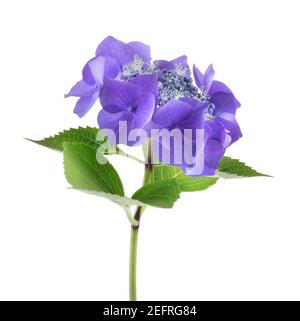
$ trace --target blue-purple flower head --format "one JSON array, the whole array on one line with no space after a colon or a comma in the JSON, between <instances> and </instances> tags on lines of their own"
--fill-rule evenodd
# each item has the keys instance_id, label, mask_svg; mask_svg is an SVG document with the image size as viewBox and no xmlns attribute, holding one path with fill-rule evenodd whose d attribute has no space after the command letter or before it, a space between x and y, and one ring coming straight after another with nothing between
<instances>
[{"instance_id":1,"label":"blue-purple flower head","mask_svg":"<svg viewBox=\"0 0 300 321\"><path fill-rule=\"evenodd\" d=\"M124 43L110 36L100 43L96 51L96 56L85 65L82 72L82 80L75 84L66 96L79 96L74 111L79 117L84 116L96 102L100 101L102 108L97 116L100 129L109 130L115 134L114 144L137 145L150 136L155 147L153 152L159 161L180 167L187 174L192 176L213 175L220 159L224 154L226 148L239 139L242 135L238 124L235 118L236 110L240 105L230 89L224 84L214 79L214 71L211 64L203 74L194 64L193 69L193 78L185 55L170 61L164 60L152 60L149 46L141 42L134 42ZM134 131L140 131L145 134L133 134Z\"/></svg>"}]
</instances>

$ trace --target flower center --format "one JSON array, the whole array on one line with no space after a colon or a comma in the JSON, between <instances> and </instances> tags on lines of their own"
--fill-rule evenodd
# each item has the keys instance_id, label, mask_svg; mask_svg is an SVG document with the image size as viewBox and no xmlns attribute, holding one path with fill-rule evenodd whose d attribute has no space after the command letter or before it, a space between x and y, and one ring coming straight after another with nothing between
<instances>
[{"instance_id":1,"label":"flower center","mask_svg":"<svg viewBox=\"0 0 300 321\"><path fill-rule=\"evenodd\" d=\"M208 101L209 97L207 93L203 90L193 85L193 80L190 73L189 69L180 65L176 65L174 69L169 69L171 70L164 69L160 71L158 76L160 93L159 106L162 106L170 100L174 99L178 99L182 97L194 98L202 102Z\"/></svg>"},{"instance_id":2,"label":"flower center","mask_svg":"<svg viewBox=\"0 0 300 321\"><path fill-rule=\"evenodd\" d=\"M121 79L127 81L125 80L130 80L130 79L139 75L147 74L151 74L155 73L155 64L151 62L147 63L145 62L143 58L142 58L137 55L135 55L133 61L123 66L123 68L121 74Z\"/></svg>"},{"instance_id":3,"label":"flower center","mask_svg":"<svg viewBox=\"0 0 300 321\"><path fill-rule=\"evenodd\" d=\"M145 62L142 58L135 54L133 61L123 66L121 75L121 79L125 81L129 80L139 75L154 74L156 73L158 76L159 98L159 107L163 106L169 101L173 99L178 99L184 97L192 98L197 100L201 102L205 102L209 101L209 96L203 88L199 88L193 85L193 80L189 68L183 66L179 64L175 65L175 69L165 69L159 70L156 65L156 61L150 62Z\"/></svg>"},{"instance_id":4,"label":"flower center","mask_svg":"<svg viewBox=\"0 0 300 321\"><path fill-rule=\"evenodd\" d=\"M136 111L137 107L135 106L130 106L128 109L128 111L134 113Z\"/></svg>"},{"instance_id":5,"label":"flower center","mask_svg":"<svg viewBox=\"0 0 300 321\"><path fill-rule=\"evenodd\" d=\"M205 115L204 116L205 120L212 120L214 117L213 112L214 114L215 106L213 103L210 103L207 111Z\"/></svg>"}]
</instances>

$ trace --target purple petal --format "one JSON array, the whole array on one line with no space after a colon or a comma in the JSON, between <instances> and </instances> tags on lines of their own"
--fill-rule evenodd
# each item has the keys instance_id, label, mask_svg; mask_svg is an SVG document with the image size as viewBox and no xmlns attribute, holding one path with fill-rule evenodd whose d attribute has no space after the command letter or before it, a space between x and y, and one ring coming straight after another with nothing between
<instances>
[{"instance_id":1,"label":"purple petal","mask_svg":"<svg viewBox=\"0 0 300 321\"><path fill-rule=\"evenodd\" d=\"M157 68L160 69L174 69L176 65L180 65L184 67L189 68L187 61L187 56L184 55L170 61L160 60L159 60L155 63L157 63Z\"/></svg>"},{"instance_id":2,"label":"purple petal","mask_svg":"<svg viewBox=\"0 0 300 321\"><path fill-rule=\"evenodd\" d=\"M133 61L134 55L135 55L135 51L128 45L121 41L111 36L109 36L103 40L99 45L96 51L96 56L112 57L113 58L118 61L118 63L122 66L132 61Z\"/></svg>"},{"instance_id":3,"label":"purple petal","mask_svg":"<svg viewBox=\"0 0 300 321\"><path fill-rule=\"evenodd\" d=\"M114 145L115 144L123 143L127 142L128 132L127 125L128 121L129 113L128 111L124 111L117 113L110 113L102 109L99 113L97 118L98 124L99 126L102 130L108 137L110 143ZM124 122L126 122L125 128L124 126ZM112 132L114 133L110 133L110 130L114 131ZM111 137L112 134L114 134L114 137ZM120 135L121 133L121 137L120 139ZM125 142L124 141L125 138Z\"/></svg>"},{"instance_id":4,"label":"purple petal","mask_svg":"<svg viewBox=\"0 0 300 321\"><path fill-rule=\"evenodd\" d=\"M147 134L143 135L143 132L141 132L141 137L137 137L135 141L129 140L130 136L129 135L131 131L136 129L140 129L141 120L135 113L128 111L124 111L117 113L110 113L104 110L101 110L98 115L98 124L101 129L107 134L111 143L121 144L125 144L131 146L138 144L142 142L142 140L146 138ZM108 133L107 129L113 130L115 135L115 139L113 141Z\"/></svg>"},{"instance_id":5,"label":"purple petal","mask_svg":"<svg viewBox=\"0 0 300 321\"><path fill-rule=\"evenodd\" d=\"M106 77L104 84L102 88L100 98L101 104L105 110L111 113L117 113L128 109L133 104L136 99L136 86L129 83L116 80L112 80Z\"/></svg>"},{"instance_id":6,"label":"purple petal","mask_svg":"<svg viewBox=\"0 0 300 321\"><path fill-rule=\"evenodd\" d=\"M88 96L92 94L95 89L95 87L86 83L82 80L78 82L71 88L71 89L68 94L65 95L65 99L67 97L74 96L79 97L84 96Z\"/></svg>"},{"instance_id":7,"label":"purple petal","mask_svg":"<svg viewBox=\"0 0 300 321\"><path fill-rule=\"evenodd\" d=\"M174 66L170 66L170 62L165 60L157 60L156 63L157 68L162 70L163 69L172 69L173 67Z\"/></svg>"},{"instance_id":8,"label":"purple petal","mask_svg":"<svg viewBox=\"0 0 300 321\"><path fill-rule=\"evenodd\" d=\"M204 170L202 175L214 175L218 164L221 157L224 155L225 149L224 143L226 138L226 132L223 126L219 123L215 121L207 121L205 124L205 137L206 143L205 141L204 156Z\"/></svg>"},{"instance_id":9,"label":"purple petal","mask_svg":"<svg viewBox=\"0 0 300 321\"><path fill-rule=\"evenodd\" d=\"M188 175L193 176L209 176L214 175L219 161L225 152L224 143L226 135L224 127L220 124L214 121L206 121L205 124L205 139L204 154L202 151L198 151L196 155L196 160L193 166L187 166L183 168L184 172Z\"/></svg>"},{"instance_id":10,"label":"purple petal","mask_svg":"<svg viewBox=\"0 0 300 321\"><path fill-rule=\"evenodd\" d=\"M172 100L168 102L163 106L159 108L158 108L152 119L154 123L156 123L159 127L164 128L172 127L173 129L177 124L178 122L183 120L189 118L193 110L193 107L189 104L185 102L176 100Z\"/></svg>"},{"instance_id":11,"label":"purple petal","mask_svg":"<svg viewBox=\"0 0 300 321\"><path fill-rule=\"evenodd\" d=\"M215 72L212 65L209 65L205 73L203 81L204 85L204 90L208 93L211 86L215 73Z\"/></svg>"},{"instance_id":12,"label":"purple petal","mask_svg":"<svg viewBox=\"0 0 300 321\"><path fill-rule=\"evenodd\" d=\"M222 124L226 131L226 134L231 138L228 140L226 140L225 145L225 147L227 147L232 144L240 138L242 137L241 129L240 128L233 114L232 113L230 118L229 115L227 115L223 114L215 119L215 121L220 123L221 124Z\"/></svg>"},{"instance_id":13,"label":"purple petal","mask_svg":"<svg viewBox=\"0 0 300 321\"><path fill-rule=\"evenodd\" d=\"M168 137L169 134L165 133L167 140L156 138L153 139L159 146L159 150L155 150L154 152L160 161L180 167L184 171L188 170L193 162L197 153L196 149L195 140L197 136L197 129L202 129L204 125L204 114L207 109L207 104L197 103L192 105L186 102L173 100L169 102L164 106L158 109L153 117L153 121L151 123L151 129L156 128L161 129L176 130L176 129L180 130L180 135L175 139L170 140ZM189 154L185 154L184 150L190 150ZM163 158L168 157L169 155L169 160ZM193 130L188 132L184 130Z\"/></svg>"},{"instance_id":14,"label":"purple petal","mask_svg":"<svg viewBox=\"0 0 300 321\"><path fill-rule=\"evenodd\" d=\"M123 111L118 113L110 113L102 109L99 113L97 118L99 127L103 130L106 129L112 129L116 134L118 133L119 121L122 121L127 120L128 114L128 112L127 111Z\"/></svg>"},{"instance_id":15,"label":"purple petal","mask_svg":"<svg viewBox=\"0 0 300 321\"><path fill-rule=\"evenodd\" d=\"M150 134L152 128L153 129L159 127L156 125L158 124L156 124L151 120L144 126L144 130L149 134Z\"/></svg>"},{"instance_id":16,"label":"purple petal","mask_svg":"<svg viewBox=\"0 0 300 321\"><path fill-rule=\"evenodd\" d=\"M102 89L100 98L102 106L105 110L109 112L114 113L131 109L136 112L143 111L144 113L143 119L148 114L149 110L149 103L151 106L151 117L153 113L155 106L155 96L146 90L151 90L155 91L155 77L151 76L144 76L131 82L124 82L105 78L105 83ZM141 82L140 86L134 85L139 83ZM144 122L140 125L143 127L145 123ZM146 121L149 122L150 118ZM143 99L145 100L143 103Z\"/></svg>"},{"instance_id":17,"label":"purple petal","mask_svg":"<svg viewBox=\"0 0 300 321\"><path fill-rule=\"evenodd\" d=\"M96 92L93 95L89 96L84 96L80 98L79 99L76 104L74 109L74 113L76 114L80 117L82 117L89 111L96 101L100 93Z\"/></svg>"},{"instance_id":18,"label":"purple petal","mask_svg":"<svg viewBox=\"0 0 300 321\"><path fill-rule=\"evenodd\" d=\"M207 144L207 145L205 149L205 169L202 175L214 176L212 175L214 175L217 168L219 162L225 151L223 147L219 142L214 140L210 140Z\"/></svg>"},{"instance_id":19,"label":"purple petal","mask_svg":"<svg viewBox=\"0 0 300 321\"><path fill-rule=\"evenodd\" d=\"M130 83L135 85L138 86L139 90L140 93L148 92L152 93L155 97L156 101L156 105L158 102L159 93L157 77L156 73L151 75L143 75L132 78L129 82Z\"/></svg>"},{"instance_id":20,"label":"purple petal","mask_svg":"<svg viewBox=\"0 0 300 321\"><path fill-rule=\"evenodd\" d=\"M213 82L210 89L209 94L212 95L216 92L223 92L232 93L232 91L223 83L219 81L213 81Z\"/></svg>"},{"instance_id":21,"label":"purple petal","mask_svg":"<svg viewBox=\"0 0 300 321\"><path fill-rule=\"evenodd\" d=\"M205 127L206 139L213 139L218 141L219 142L223 145L226 137L226 132L222 124L217 122L218 121L206 121L205 123Z\"/></svg>"},{"instance_id":22,"label":"purple petal","mask_svg":"<svg viewBox=\"0 0 300 321\"><path fill-rule=\"evenodd\" d=\"M234 98L234 102L235 108L241 107L239 102L235 97L230 89L223 83L219 81L213 81L210 88L209 92L208 92L210 96L213 96L215 93L220 92L230 93L232 94Z\"/></svg>"},{"instance_id":23,"label":"purple petal","mask_svg":"<svg viewBox=\"0 0 300 321\"><path fill-rule=\"evenodd\" d=\"M103 78L105 73L105 66L106 62L104 57L100 56L92 59L85 65L82 72L83 78L83 79L87 84L94 85L96 84L101 86L103 82Z\"/></svg>"},{"instance_id":24,"label":"purple petal","mask_svg":"<svg viewBox=\"0 0 300 321\"><path fill-rule=\"evenodd\" d=\"M182 97L180 98L179 99L179 100L185 102L189 104L195 108L201 108L206 111L208 110L206 110L208 107L208 103L204 103L192 98L186 97Z\"/></svg>"},{"instance_id":25,"label":"purple petal","mask_svg":"<svg viewBox=\"0 0 300 321\"><path fill-rule=\"evenodd\" d=\"M170 63L174 64L174 66L178 64L179 65L184 66L182 67L187 67L187 68L189 67L187 61L187 56L185 55L183 55L179 57L174 59L175 60L170 61Z\"/></svg>"},{"instance_id":26,"label":"purple petal","mask_svg":"<svg viewBox=\"0 0 300 321\"><path fill-rule=\"evenodd\" d=\"M120 71L120 68L119 63L115 59L110 57L106 57L105 60L105 76L113 79L117 77Z\"/></svg>"},{"instance_id":27,"label":"purple petal","mask_svg":"<svg viewBox=\"0 0 300 321\"><path fill-rule=\"evenodd\" d=\"M136 108L135 115L139 122L138 126L139 128L143 128L146 124L150 122L151 119L156 105L155 104L155 97L153 94L149 93L145 93L144 95L140 96L137 102L137 106Z\"/></svg>"},{"instance_id":28,"label":"purple petal","mask_svg":"<svg viewBox=\"0 0 300 321\"><path fill-rule=\"evenodd\" d=\"M178 122L178 124L179 128L184 129L202 129L204 126L204 115L207 110L208 106L208 104L204 103L206 104L199 103L198 105L194 106L192 111L189 116L182 120Z\"/></svg>"},{"instance_id":29,"label":"purple petal","mask_svg":"<svg viewBox=\"0 0 300 321\"><path fill-rule=\"evenodd\" d=\"M194 64L193 67L193 73L195 81L198 87L199 88L204 87L204 76L200 71Z\"/></svg>"},{"instance_id":30,"label":"purple petal","mask_svg":"<svg viewBox=\"0 0 300 321\"><path fill-rule=\"evenodd\" d=\"M127 118L127 138L128 138L126 142L121 139L120 138L119 143L124 144L131 146L133 146L139 144L147 137L147 133L143 130L142 124L142 120L138 114L133 112L129 112ZM135 133L138 133L139 138L135 137L131 137L133 133L132 131L135 131ZM154 97L153 100L154 102Z\"/></svg>"},{"instance_id":31,"label":"purple petal","mask_svg":"<svg viewBox=\"0 0 300 321\"><path fill-rule=\"evenodd\" d=\"M188 129L203 128L203 122L204 114L207 109L207 104L200 103L193 105L181 100L171 100L165 105L157 110L154 115L152 120L155 127L155 123L159 128L170 128Z\"/></svg>"},{"instance_id":32,"label":"purple petal","mask_svg":"<svg viewBox=\"0 0 300 321\"><path fill-rule=\"evenodd\" d=\"M213 139L209 139L206 143L205 145L205 149L204 154L205 155L204 162L204 170L202 174L203 175L211 176L214 175L220 159L224 154L225 150L222 144L217 140Z\"/></svg>"},{"instance_id":33,"label":"purple petal","mask_svg":"<svg viewBox=\"0 0 300 321\"><path fill-rule=\"evenodd\" d=\"M137 41L132 41L134 42L129 42L128 44L134 51L139 57L144 58L142 59L146 62L149 62L151 59L150 50L150 46L147 45L141 42Z\"/></svg>"},{"instance_id":34,"label":"purple petal","mask_svg":"<svg viewBox=\"0 0 300 321\"><path fill-rule=\"evenodd\" d=\"M211 96L210 101L210 102L214 104L215 107L213 115L216 117L223 113L230 113L235 114L236 110L235 98L234 97L232 93L218 92L215 93L215 94Z\"/></svg>"}]
</instances>

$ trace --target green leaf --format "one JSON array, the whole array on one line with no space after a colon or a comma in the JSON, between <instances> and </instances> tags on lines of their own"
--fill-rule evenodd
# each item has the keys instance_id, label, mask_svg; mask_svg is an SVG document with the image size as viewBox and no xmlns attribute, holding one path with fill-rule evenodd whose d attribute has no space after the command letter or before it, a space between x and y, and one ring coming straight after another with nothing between
<instances>
[{"instance_id":1,"label":"green leaf","mask_svg":"<svg viewBox=\"0 0 300 321\"><path fill-rule=\"evenodd\" d=\"M216 177L201 176L197 177L192 177L184 174L182 170L178 167L160 164L154 164L152 170L149 180L151 182L155 182L172 178L176 179L176 181L181 192L188 192L201 191L206 189L213 185L217 182L218 178Z\"/></svg>"},{"instance_id":2,"label":"green leaf","mask_svg":"<svg viewBox=\"0 0 300 321\"><path fill-rule=\"evenodd\" d=\"M178 167L160 164L153 164L152 166L151 173L149 177L149 182L155 182L168 179L175 178L182 173L181 169L178 168Z\"/></svg>"},{"instance_id":3,"label":"green leaf","mask_svg":"<svg viewBox=\"0 0 300 321\"><path fill-rule=\"evenodd\" d=\"M181 191L184 192L190 192L201 191L207 189L216 183L218 179L218 177L203 176L198 177L194 177L188 176L182 173L176 178L178 184Z\"/></svg>"},{"instance_id":4,"label":"green leaf","mask_svg":"<svg viewBox=\"0 0 300 321\"><path fill-rule=\"evenodd\" d=\"M30 141L49 148L60 151L63 151L64 144L69 142L74 143L83 143L91 147L96 150L100 147L104 154L113 154L119 151L118 147L111 146L107 141L105 134L98 128L87 127L83 128L82 126L78 128L73 128L60 132L56 135L40 140L35 140L27 139Z\"/></svg>"},{"instance_id":5,"label":"green leaf","mask_svg":"<svg viewBox=\"0 0 300 321\"><path fill-rule=\"evenodd\" d=\"M66 179L74 188L99 192L102 192L124 196L124 192L122 183L120 177L114 168L101 153L97 153L92 147L82 143L64 143L64 167Z\"/></svg>"},{"instance_id":6,"label":"green leaf","mask_svg":"<svg viewBox=\"0 0 300 321\"><path fill-rule=\"evenodd\" d=\"M227 156L225 156L220 160L217 171L217 175L224 178L230 178L238 176L245 177L255 177L260 176L271 177L271 176L258 172L249 166L237 159L234 159Z\"/></svg>"},{"instance_id":7,"label":"green leaf","mask_svg":"<svg viewBox=\"0 0 300 321\"><path fill-rule=\"evenodd\" d=\"M140 201L148 205L165 208L169 208L173 207L174 202L178 199L180 194L180 190L176 181L176 179L169 179L151 183L146 184L142 187L133 194L132 199Z\"/></svg>"},{"instance_id":8,"label":"green leaf","mask_svg":"<svg viewBox=\"0 0 300 321\"><path fill-rule=\"evenodd\" d=\"M145 206L148 205L140 201L130 198L126 196L121 196L119 195L102 192L100 192L85 190L75 189L79 191L80 191L93 195L106 198L118 205L119 205L124 208L124 207L139 206Z\"/></svg>"}]
</instances>

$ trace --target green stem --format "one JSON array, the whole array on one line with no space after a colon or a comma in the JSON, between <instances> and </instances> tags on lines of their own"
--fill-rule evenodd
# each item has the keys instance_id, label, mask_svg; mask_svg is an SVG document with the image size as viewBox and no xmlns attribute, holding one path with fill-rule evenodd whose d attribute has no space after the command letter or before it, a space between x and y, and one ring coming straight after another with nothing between
<instances>
[{"instance_id":1,"label":"green stem","mask_svg":"<svg viewBox=\"0 0 300 321\"><path fill-rule=\"evenodd\" d=\"M146 207L143 206L138 206L136 210L135 214L133 218L135 224L131 225L130 253L129 258L129 301L136 301L137 299L136 281L137 263L137 254L138 238L139 228L141 216ZM143 185L147 184L151 177L152 166L151 159L151 144L149 140L148 145L148 155L146 155L146 162L145 166L144 175Z\"/></svg>"},{"instance_id":2,"label":"green stem","mask_svg":"<svg viewBox=\"0 0 300 321\"><path fill-rule=\"evenodd\" d=\"M124 209L126 213L127 217L129 221L132 226L137 226L139 224L132 216L130 209L130 207L125 206Z\"/></svg>"},{"instance_id":3,"label":"green stem","mask_svg":"<svg viewBox=\"0 0 300 321\"><path fill-rule=\"evenodd\" d=\"M131 226L130 252L129 259L129 300L132 301L136 301L137 299L136 281L137 263L137 253L138 239L139 227L141 215L145 207L141 206L138 206L134 218L136 224L132 225Z\"/></svg>"},{"instance_id":4,"label":"green stem","mask_svg":"<svg viewBox=\"0 0 300 321\"><path fill-rule=\"evenodd\" d=\"M130 248L129 269L129 300L131 301L135 301L137 300L136 281L137 259L137 253L138 235L139 227L137 226L131 226L131 233Z\"/></svg>"},{"instance_id":5,"label":"green stem","mask_svg":"<svg viewBox=\"0 0 300 321\"><path fill-rule=\"evenodd\" d=\"M124 152L120 150L119 150L117 154L115 155L118 155L129 158L136 161L141 164L145 164L146 163L142 160L130 154Z\"/></svg>"}]
</instances>

